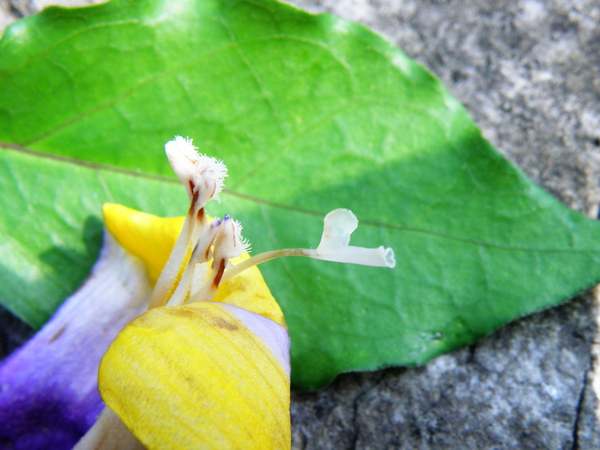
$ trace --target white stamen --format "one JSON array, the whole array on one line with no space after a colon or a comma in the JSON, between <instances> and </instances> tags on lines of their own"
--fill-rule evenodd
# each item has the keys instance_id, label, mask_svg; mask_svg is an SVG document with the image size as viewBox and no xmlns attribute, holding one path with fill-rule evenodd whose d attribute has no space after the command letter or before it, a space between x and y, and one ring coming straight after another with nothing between
<instances>
[{"instance_id":1,"label":"white stamen","mask_svg":"<svg viewBox=\"0 0 600 450\"><path fill-rule=\"evenodd\" d=\"M206 263L211 259L213 254L212 247L221 227L223 221L216 217L205 230L198 240L187 263L185 265L185 269L177 287L166 304L168 306L180 305L186 302L188 298L192 297L198 289L194 287L194 282L197 282L197 273L200 273L198 266L206 266L203 273L206 273L208 266Z\"/></svg>"},{"instance_id":2,"label":"white stamen","mask_svg":"<svg viewBox=\"0 0 600 450\"><path fill-rule=\"evenodd\" d=\"M234 237L235 242L234 246L239 250L239 256L244 253L249 253L251 250L251 244L246 238L242 236L242 231L243 227L239 221L233 219Z\"/></svg>"},{"instance_id":3,"label":"white stamen","mask_svg":"<svg viewBox=\"0 0 600 450\"><path fill-rule=\"evenodd\" d=\"M184 184L190 200L197 191L199 195L197 202L199 208L203 207L208 201L213 200L220 201L218 194L221 192L224 184L223 180L227 175L227 169L224 163L214 158L197 153L197 147L192 146L192 140L177 135L174 140L168 142L165 146L165 150L169 161L174 171L180 180Z\"/></svg>"},{"instance_id":4,"label":"white stamen","mask_svg":"<svg viewBox=\"0 0 600 450\"><path fill-rule=\"evenodd\" d=\"M190 181L196 177L196 170L195 165L198 159L198 154L190 139L185 139L180 136L176 136L174 140L167 142L165 146L165 151L168 159L175 173L186 188L189 197L191 200L193 194L190 185Z\"/></svg>"},{"instance_id":5,"label":"white stamen","mask_svg":"<svg viewBox=\"0 0 600 450\"><path fill-rule=\"evenodd\" d=\"M214 245L214 259L221 258L229 259L238 257L248 250L249 244L241 235L242 225L237 221L233 220L230 216L226 215L222 222L222 227Z\"/></svg>"},{"instance_id":6,"label":"white stamen","mask_svg":"<svg viewBox=\"0 0 600 450\"><path fill-rule=\"evenodd\" d=\"M227 168L223 162L214 158L203 155L202 154L200 159L196 165L200 175L197 181L198 185L202 181L207 189L207 193L210 197L206 200L215 200L220 203L219 193L222 191L224 184L224 178L227 177ZM212 193L210 192L212 188Z\"/></svg>"},{"instance_id":7,"label":"white stamen","mask_svg":"<svg viewBox=\"0 0 600 450\"><path fill-rule=\"evenodd\" d=\"M165 148L168 156L173 155L177 153L184 157L186 157L190 162L195 163L198 159L199 155L197 151L198 147L193 146L193 140L188 138L184 138L181 136L176 136L173 140L166 143Z\"/></svg>"}]
</instances>

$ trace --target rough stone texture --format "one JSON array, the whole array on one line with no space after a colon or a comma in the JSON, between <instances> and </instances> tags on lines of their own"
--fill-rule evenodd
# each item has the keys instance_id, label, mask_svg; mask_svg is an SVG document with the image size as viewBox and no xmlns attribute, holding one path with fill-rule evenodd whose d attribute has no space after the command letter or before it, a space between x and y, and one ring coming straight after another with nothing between
<instances>
[{"instance_id":1,"label":"rough stone texture","mask_svg":"<svg viewBox=\"0 0 600 450\"><path fill-rule=\"evenodd\" d=\"M600 198L600 74L600 6L596 0L545 1L537 0L496 1L390 0L292 0L295 5L314 11L327 10L347 19L360 22L387 36L408 54L433 71L471 113L487 138L531 177L569 207L596 217ZM591 291L565 305L515 322L472 346L435 359L424 367L342 375L330 386L315 393L292 395L293 448L325 449L362 448L600 448L600 426L595 415L597 402L592 385L600 385L600 377L593 375L594 356L598 353L595 294ZM0 26L22 14L29 14L41 6L41 1L0 0ZM0 342L3 353L28 334L25 328L5 313L0 315L0 325L10 324L17 333Z\"/></svg>"},{"instance_id":2,"label":"rough stone texture","mask_svg":"<svg viewBox=\"0 0 600 450\"><path fill-rule=\"evenodd\" d=\"M352 374L340 376L331 386L316 393L294 394L293 415L295 448L375 448L379 449L400 448L597 448L599 442L593 411L594 395L586 386L587 373L591 368L590 343L595 327L591 316L593 300L590 294L569 304L509 325L475 345L437 358L422 368L392 369L370 374Z\"/></svg>"}]
</instances>

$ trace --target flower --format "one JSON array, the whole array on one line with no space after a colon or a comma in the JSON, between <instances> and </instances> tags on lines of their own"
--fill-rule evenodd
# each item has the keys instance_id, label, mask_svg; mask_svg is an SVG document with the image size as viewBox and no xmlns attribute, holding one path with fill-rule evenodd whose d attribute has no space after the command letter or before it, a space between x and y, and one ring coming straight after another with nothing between
<instances>
[{"instance_id":1,"label":"flower","mask_svg":"<svg viewBox=\"0 0 600 450\"><path fill-rule=\"evenodd\" d=\"M46 325L32 339L2 362L0 366L0 447L6 446L17 449L70 449L93 424L104 405L97 389L97 369L103 355L120 330L132 319L146 310L151 293L151 287L142 262L123 249L110 234L106 232L102 252L88 279L80 289L67 299Z\"/></svg>"},{"instance_id":2,"label":"flower","mask_svg":"<svg viewBox=\"0 0 600 450\"><path fill-rule=\"evenodd\" d=\"M280 256L304 256L331 261L390 267L395 265L392 249L349 247L350 236L359 222L349 210L338 209L326 215L322 240L316 249L283 249L248 257L249 243L241 236L242 225L228 216L210 220L204 211L207 201L218 199L226 172L224 163L197 153L190 140L177 137L164 146L169 160L187 192L191 205L185 218L163 219L116 205L103 206L106 232L103 250L89 280L62 306L52 319L32 340L0 366L0 419L7 418L0 426L0 438L17 448L68 448L91 426L75 448L111 448L123 444L153 448L285 448L290 446L290 380L289 339L282 312L255 265ZM96 382L105 405L104 409L96 391ZM11 408L18 408L18 414L9 417Z\"/></svg>"}]
</instances>

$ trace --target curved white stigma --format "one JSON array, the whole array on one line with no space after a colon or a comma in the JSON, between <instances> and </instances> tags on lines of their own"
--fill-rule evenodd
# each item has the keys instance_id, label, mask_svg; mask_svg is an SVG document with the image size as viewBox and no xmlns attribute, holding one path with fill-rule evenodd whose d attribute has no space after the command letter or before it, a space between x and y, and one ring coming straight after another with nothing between
<instances>
[{"instance_id":1,"label":"curved white stigma","mask_svg":"<svg viewBox=\"0 0 600 450\"><path fill-rule=\"evenodd\" d=\"M337 209L325 215L324 224L324 228L320 244L311 256L315 258L334 262L351 263L372 266L394 268L396 263L393 250L382 246L375 248L369 248L349 246L350 236L354 230L358 227L358 221L355 215L349 209Z\"/></svg>"}]
</instances>

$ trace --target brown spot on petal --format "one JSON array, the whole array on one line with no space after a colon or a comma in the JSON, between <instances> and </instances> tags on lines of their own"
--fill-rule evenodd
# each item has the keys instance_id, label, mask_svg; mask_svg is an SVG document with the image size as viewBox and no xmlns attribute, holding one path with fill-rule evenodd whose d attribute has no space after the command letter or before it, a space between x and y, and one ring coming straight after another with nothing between
<instances>
[{"instance_id":1,"label":"brown spot on petal","mask_svg":"<svg viewBox=\"0 0 600 450\"><path fill-rule=\"evenodd\" d=\"M172 315L187 318L194 318L196 315L204 313L204 311L187 308L183 307L185 308L173 308L169 310L170 315Z\"/></svg>"},{"instance_id":2,"label":"brown spot on petal","mask_svg":"<svg viewBox=\"0 0 600 450\"><path fill-rule=\"evenodd\" d=\"M218 317L212 323L214 326L232 331L238 330L238 326L233 323L227 321L222 318Z\"/></svg>"},{"instance_id":3,"label":"brown spot on petal","mask_svg":"<svg viewBox=\"0 0 600 450\"><path fill-rule=\"evenodd\" d=\"M67 324L64 324L48 341L48 343L54 342L57 339L62 335L65 330L67 326Z\"/></svg>"}]
</instances>

